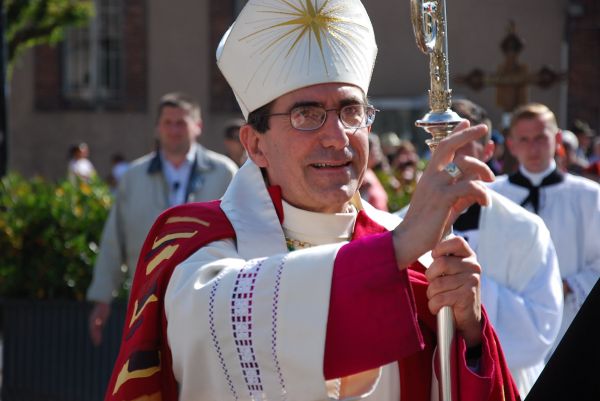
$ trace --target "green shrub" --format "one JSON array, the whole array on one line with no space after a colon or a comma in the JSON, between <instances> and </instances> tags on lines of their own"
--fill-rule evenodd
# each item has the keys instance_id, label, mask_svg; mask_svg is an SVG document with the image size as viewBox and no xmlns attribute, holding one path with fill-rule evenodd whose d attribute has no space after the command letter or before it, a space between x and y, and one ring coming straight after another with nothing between
<instances>
[{"instance_id":1,"label":"green shrub","mask_svg":"<svg viewBox=\"0 0 600 401\"><path fill-rule=\"evenodd\" d=\"M98 250L99 239L112 202L110 188L98 179L87 182L71 182L66 180L58 183L50 183L41 178L26 179L16 174L10 174L0 180L0 296L7 298L52 299L68 299L83 300L92 275L93 266Z\"/></svg>"},{"instance_id":2,"label":"green shrub","mask_svg":"<svg viewBox=\"0 0 600 401\"><path fill-rule=\"evenodd\" d=\"M392 213L400 210L409 204L416 187L418 180L427 166L427 161L421 158L417 163L414 178L408 181L402 176L401 172L395 171L391 174L381 170L376 170L375 172L377 176L388 196L388 210Z\"/></svg>"}]
</instances>

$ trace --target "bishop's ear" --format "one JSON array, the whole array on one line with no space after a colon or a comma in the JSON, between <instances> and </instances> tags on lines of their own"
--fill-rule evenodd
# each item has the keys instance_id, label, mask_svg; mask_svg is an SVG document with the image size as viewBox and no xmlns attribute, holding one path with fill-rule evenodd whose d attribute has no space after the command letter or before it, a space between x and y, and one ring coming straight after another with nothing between
<instances>
[{"instance_id":1,"label":"bishop's ear","mask_svg":"<svg viewBox=\"0 0 600 401\"><path fill-rule=\"evenodd\" d=\"M268 166L268 162L262 149L265 134L261 134L248 124L244 124L240 129L239 136L240 134L240 140L245 149L250 159L259 167L263 168Z\"/></svg>"}]
</instances>

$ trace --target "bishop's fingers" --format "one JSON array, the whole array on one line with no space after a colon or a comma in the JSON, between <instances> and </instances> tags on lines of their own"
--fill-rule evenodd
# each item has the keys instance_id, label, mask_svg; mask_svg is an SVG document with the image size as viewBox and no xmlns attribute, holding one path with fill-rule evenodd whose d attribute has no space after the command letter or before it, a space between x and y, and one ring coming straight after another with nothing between
<instances>
[{"instance_id":1,"label":"bishop's fingers","mask_svg":"<svg viewBox=\"0 0 600 401\"><path fill-rule=\"evenodd\" d=\"M450 255L462 257L469 257L475 254L474 252L468 244L466 240L461 237L453 235L449 237L440 241L432 251L432 258L438 258L444 256Z\"/></svg>"},{"instance_id":2,"label":"bishop's fingers","mask_svg":"<svg viewBox=\"0 0 600 401\"><path fill-rule=\"evenodd\" d=\"M480 285L480 278L481 268L474 256L464 257L450 255L448 256L436 257L431 265L427 270L425 274L430 284L427 289L427 295L430 301L430 308L433 308L432 313L436 313L438 309L444 306L454 306L458 303L463 308L469 309L474 297L477 297Z\"/></svg>"},{"instance_id":3,"label":"bishop's fingers","mask_svg":"<svg viewBox=\"0 0 600 401\"><path fill-rule=\"evenodd\" d=\"M458 167L462 173L456 180L479 180L487 182L491 182L494 180L495 176L489 167L482 161L474 157L463 155L457 155L453 161Z\"/></svg>"},{"instance_id":4,"label":"bishop's fingers","mask_svg":"<svg viewBox=\"0 0 600 401\"><path fill-rule=\"evenodd\" d=\"M438 171L442 170L445 166L453 160L455 152L460 148L470 142L478 139L484 136L487 133L488 127L482 124L470 127L468 121L464 120L455 128L453 132L439 143L430 160L429 164Z\"/></svg>"},{"instance_id":5,"label":"bishop's fingers","mask_svg":"<svg viewBox=\"0 0 600 401\"><path fill-rule=\"evenodd\" d=\"M455 183L444 188L444 194L445 198L452 206L453 210L461 211L473 203L477 203L483 206L487 206L489 202L488 188L480 181L472 179L470 180L462 180Z\"/></svg>"}]
</instances>

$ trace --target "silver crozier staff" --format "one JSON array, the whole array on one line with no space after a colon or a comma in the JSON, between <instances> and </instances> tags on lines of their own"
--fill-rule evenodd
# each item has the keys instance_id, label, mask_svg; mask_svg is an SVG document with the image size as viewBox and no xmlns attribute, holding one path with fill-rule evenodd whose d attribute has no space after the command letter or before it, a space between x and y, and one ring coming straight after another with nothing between
<instances>
[{"instance_id":1,"label":"silver crozier staff","mask_svg":"<svg viewBox=\"0 0 600 401\"><path fill-rule=\"evenodd\" d=\"M448 59L445 0L424 1L420 0L411 0L411 17L417 45L421 51L430 56L430 85L429 96L430 112L416 122L416 125L423 128L433 137L426 142L433 153L439 142L451 133L453 129L461 120L457 114L450 110L451 100L451 93L448 82ZM437 315L438 337L438 350L440 361L440 392L442 401L452 401L450 358L450 348L454 332L453 315L450 306L444 306ZM460 176L460 171L454 163L450 163L445 169L451 176L456 177Z\"/></svg>"}]
</instances>

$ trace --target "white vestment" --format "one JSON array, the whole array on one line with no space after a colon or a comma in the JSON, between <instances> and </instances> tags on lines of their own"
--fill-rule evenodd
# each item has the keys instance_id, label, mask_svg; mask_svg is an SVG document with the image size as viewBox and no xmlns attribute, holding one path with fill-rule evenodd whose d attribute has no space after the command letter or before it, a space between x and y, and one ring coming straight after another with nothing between
<instances>
[{"instance_id":1,"label":"white vestment","mask_svg":"<svg viewBox=\"0 0 600 401\"><path fill-rule=\"evenodd\" d=\"M264 400L329 400L323 373L324 349L332 271L337 252L345 241L288 253L285 236L259 169L249 160L239 171L223 198L221 206L236 232L236 238L213 242L199 250L174 270L165 295L165 311L168 323L167 334L172 355L174 376L180 385L180 400ZM357 398L386 401L400 399L397 368L394 363L384 368L375 391L371 393L374 382ZM391 230L401 220L357 200L357 208L363 208L373 220ZM304 228L286 227L286 233L302 231L308 237L295 239L317 245L338 236L337 232L321 239L309 234L322 232L327 227L317 227L308 222Z\"/></svg>"},{"instance_id":2,"label":"white vestment","mask_svg":"<svg viewBox=\"0 0 600 401\"><path fill-rule=\"evenodd\" d=\"M561 276L568 284L572 292L565 297L563 317L560 331L556 343L560 340L587 296L600 276L600 185L590 180L569 174L564 174L564 181L553 185L542 186L539 191L539 215L549 229L557 254ZM528 189L514 184L509 181L508 176L500 176L491 184L491 188L519 204L528 196ZM530 205L525 205L528 210L533 210Z\"/></svg>"},{"instance_id":3,"label":"white vestment","mask_svg":"<svg viewBox=\"0 0 600 401\"><path fill-rule=\"evenodd\" d=\"M544 358L550 349L559 331L563 306L562 285L555 250L547 228L539 217L489 189L490 205L481 208L478 224L470 230L460 231L455 228L455 233L465 238L476 253L483 270L481 292L483 304L498 335L510 369L522 399L526 396L544 367Z\"/></svg>"}]
</instances>

